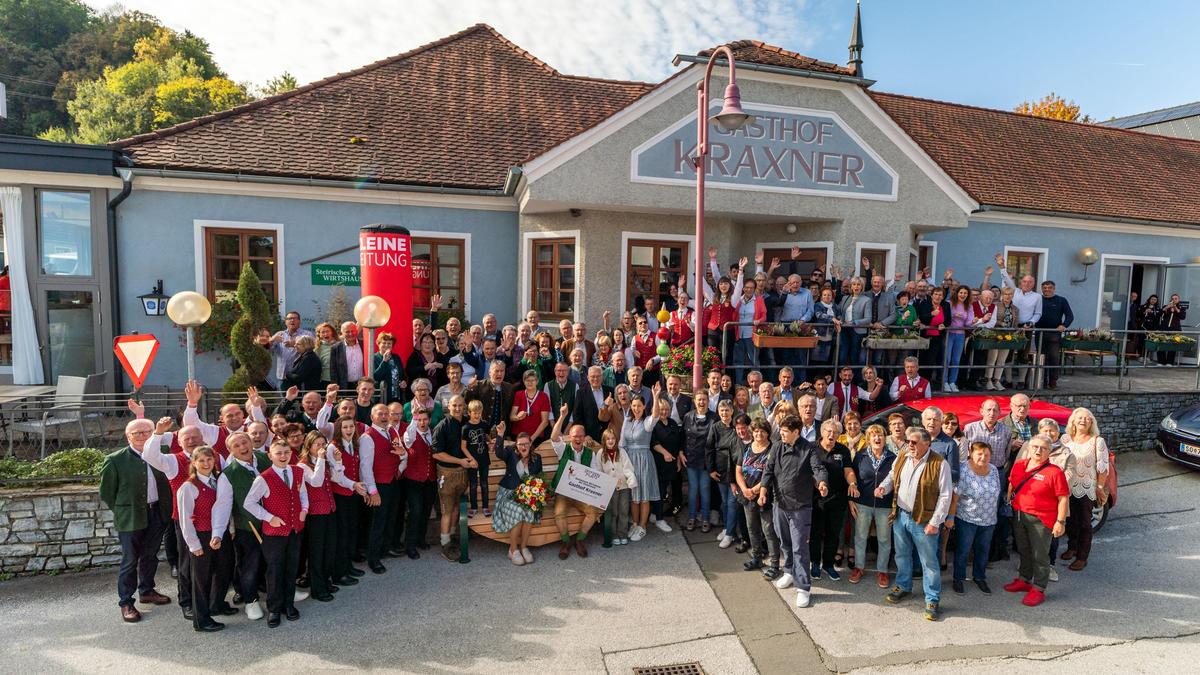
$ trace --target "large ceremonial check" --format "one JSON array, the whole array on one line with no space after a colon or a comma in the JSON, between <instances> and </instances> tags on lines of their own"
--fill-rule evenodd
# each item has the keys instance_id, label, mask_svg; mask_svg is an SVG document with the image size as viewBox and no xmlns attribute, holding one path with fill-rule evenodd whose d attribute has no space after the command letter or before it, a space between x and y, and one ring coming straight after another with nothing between
<instances>
[{"instance_id":1,"label":"large ceremonial check","mask_svg":"<svg viewBox=\"0 0 1200 675\"><path fill-rule=\"evenodd\" d=\"M557 495L570 498L601 509L606 509L616 485L616 479L604 473L592 469L574 460L568 462L564 470L564 474L559 480L556 491Z\"/></svg>"}]
</instances>

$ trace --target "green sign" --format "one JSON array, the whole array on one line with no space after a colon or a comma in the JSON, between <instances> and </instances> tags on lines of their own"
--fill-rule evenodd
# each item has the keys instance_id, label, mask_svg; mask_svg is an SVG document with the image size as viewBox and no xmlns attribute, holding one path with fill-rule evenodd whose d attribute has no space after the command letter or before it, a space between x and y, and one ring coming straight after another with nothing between
<instances>
[{"instance_id":1,"label":"green sign","mask_svg":"<svg viewBox=\"0 0 1200 675\"><path fill-rule=\"evenodd\" d=\"M353 265L313 264L311 268L311 284L316 285L360 286L359 266Z\"/></svg>"}]
</instances>

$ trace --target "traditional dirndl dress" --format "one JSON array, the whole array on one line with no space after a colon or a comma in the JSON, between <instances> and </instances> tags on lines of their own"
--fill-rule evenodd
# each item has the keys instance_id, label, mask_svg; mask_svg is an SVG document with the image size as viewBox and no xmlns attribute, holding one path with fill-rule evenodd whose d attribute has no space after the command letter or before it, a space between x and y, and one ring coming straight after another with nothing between
<instances>
[{"instance_id":1,"label":"traditional dirndl dress","mask_svg":"<svg viewBox=\"0 0 1200 675\"><path fill-rule=\"evenodd\" d=\"M638 485L632 489L631 498L632 502L647 502L661 499L657 471L650 447L652 429L647 429L644 421L635 421L627 417L622 427L619 446L629 459Z\"/></svg>"},{"instance_id":2,"label":"traditional dirndl dress","mask_svg":"<svg viewBox=\"0 0 1200 675\"><path fill-rule=\"evenodd\" d=\"M500 533L506 533L522 522L533 524L540 522L540 514L535 514L515 501L515 491L497 485L497 491L492 519L493 531Z\"/></svg>"}]
</instances>

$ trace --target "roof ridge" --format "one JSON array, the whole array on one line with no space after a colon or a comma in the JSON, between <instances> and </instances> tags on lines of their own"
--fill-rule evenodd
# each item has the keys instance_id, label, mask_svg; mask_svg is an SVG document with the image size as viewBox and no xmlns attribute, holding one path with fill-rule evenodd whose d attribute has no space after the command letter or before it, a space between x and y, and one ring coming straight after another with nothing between
<instances>
[{"instance_id":1,"label":"roof ridge","mask_svg":"<svg viewBox=\"0 0 1200 675\"><path fill-rule=\"evenodd\" d=\"M932 103L966 109L1002 114L1042 122L1070 125L1106 132L1112 132L1132 134L1141 139L1200 146L1200 140L1166 136L1117 127L1108 126L1100 123L1090 123L1050 118L1020 113L1013 111L948 101L897 93L868 90L868 95L901 98Z\"/></svg>"},{"instance_id":2,"label":"roof ridge","mask_svg":"<svg viewBox=\"0 0 1200 675\"><path fill-rule=\"evenodd\" d=\"M773 45L756 39L742 39L728 42L701 50L698 54L699 56L710 55L721 46L727 46L735 50L740 47L751 46L802 61L848 72L847 68L834 62L825 61L777 45Z\"/></svg>"},{"instance_id":3,"label":"roof ridge","mask_svg":"<svg viewBox=\"0 0 1200 675\"><path fill-rule=\"evenodd\" d=\"M424 44L396 55L375 61L351 70L343 71L278 94L253 101L221 111L189 120L167 127L110 142L107 147L119 149L145 141L164 138L192 128L249 111L264 107L313 90L328 84L362 74L411 57L462 38L481 30L486 30L507 44L516 47L486 23L477 23L458 32ZM526 52L526 56L555 74L554 69L536 59Z\"/></svg>"}]
</instances>

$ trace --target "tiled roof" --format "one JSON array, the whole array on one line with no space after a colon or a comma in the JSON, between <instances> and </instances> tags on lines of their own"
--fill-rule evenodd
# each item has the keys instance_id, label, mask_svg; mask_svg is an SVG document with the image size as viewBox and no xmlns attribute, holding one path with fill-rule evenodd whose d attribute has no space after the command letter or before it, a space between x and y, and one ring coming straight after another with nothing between
<instances>
[{"instance_id":1,"label":"tiled roof","mask_svg":"<svg viewBox=\"0 0 1200 675\"><path fill-rule=\"evenodd\" d=\"M653 89L653 84L562 75L482 23L417 49L250 104L114 143L131 154L138 167L351 180L459 188L498 189L503 185L509 168L598 123Z\"/></svg>"},{"instance_id":2,"label":"tiled roof","mask_svg":"<svg viewBox=\"0 0 1200 675\"><path fill-rule=\"evenodd\" d=\"M735 62L744 62L849 76L856 76L852 69L832 63L821 61L775 46L755 40L741 40L727 44L733 52ZM698 55L704 57L710 56L715 48L701 51Z\"/></svg>"},{"instance_id":3,"label":"tiled roof","mask_svg":"<svg viewBox=\"0 0 1200 675\"><path fill-rule=\"evenodd\" d=\"M931 157L954 181L981 204L1084 215L1200 225L1200 142L1095 125L1059 121L1001 111L885 93L867 92Z\"/></svg>"}]
</instances>

